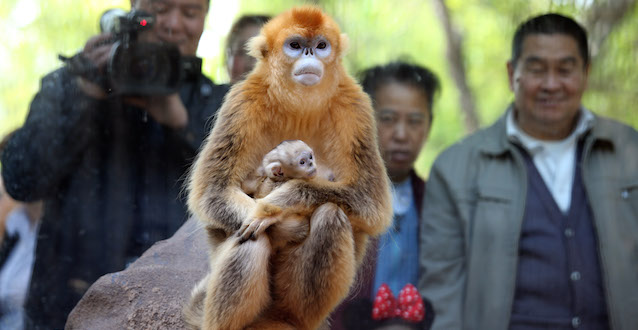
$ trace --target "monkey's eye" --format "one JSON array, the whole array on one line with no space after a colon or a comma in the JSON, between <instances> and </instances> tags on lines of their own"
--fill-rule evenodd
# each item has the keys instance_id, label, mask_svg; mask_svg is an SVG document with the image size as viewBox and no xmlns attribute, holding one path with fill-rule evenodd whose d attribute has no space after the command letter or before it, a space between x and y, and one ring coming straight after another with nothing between
<instances>
[{"instance_id":1,"label":"monkey's eye","mask_svg":"<svg viewBox=\"0 0 638 330\"><path fill-rule=\"evenodd\" d=\"M311 154L310 153L309 159L313 159L313 155Z\"/></svg>"},{"instance_id":2,"label":"monkey's eye","mask_svg":"<svg viewBox=\"0 0 638 330\"><path fill-rule=\"evenodd\" d=\"M323 38L318 40L317 39L315 49L316 53L319 58L325 58L330 55L331 51L331 45L329 41Z\"/></svg>"},{"instance_id":3,"label":"monkey's eye","mask_svg":"<svg viewBox=\"0 0 638 330\"><path fill-rule=\"evenodd\" d=\"M300 160L299 164L302 165L306 164L305 163L305 160L301 159L303 160Z\"/></svg>"},{"instance_id":4,"label":"monkey's eye","mask_svg":"<svg viewBox=\"0 0 638 330\"><path fill-rule=\"evenodd\" d=\"M292 42L289 44L292 49L301 49L301 47L299 43L297 42Z\"/></svg>"}]
</instances>

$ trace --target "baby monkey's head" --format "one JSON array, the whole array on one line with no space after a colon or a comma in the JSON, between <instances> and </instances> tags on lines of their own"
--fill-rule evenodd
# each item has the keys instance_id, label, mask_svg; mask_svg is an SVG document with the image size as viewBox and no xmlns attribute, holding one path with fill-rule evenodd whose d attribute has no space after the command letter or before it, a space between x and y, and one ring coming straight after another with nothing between
<instances>
[{"instance_id":1,"label":"baby monkey's head","mask_svg":"<svg viewBox=\"0 0 638 330\"><path fill-rule=\"evenodd\" d=\"M272 179L277 181L281 181L291 179L309 179L314 177L317 172L316 162L313 150L307 144L300 140L289 140L283 142L267 154L264 158L262 165L266 171L266 175Z\"/></svg>"}]
</instances>

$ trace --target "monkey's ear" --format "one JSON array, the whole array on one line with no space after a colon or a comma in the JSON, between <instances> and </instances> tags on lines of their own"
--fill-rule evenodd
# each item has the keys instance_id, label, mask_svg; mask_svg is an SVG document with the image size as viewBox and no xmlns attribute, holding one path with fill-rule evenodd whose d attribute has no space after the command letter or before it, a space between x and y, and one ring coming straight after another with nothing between
<instances>
[{"instance_id":1,"label":"monkey's ear","mask_svg":"<svg viewBox=\"0 0 638 330\"><path fill-rule=\"evenodd\" d=\"M340 41L341 51L340 56L342 57L347 53L349 46L349 40L348 36L344 33L341 33L340 36Z\"/></svg>"},{"instance_id":2,"label":"monkey's ear","mask_svg":"<svg viewBox=\"0 0 638 330\"><path fill-rule=\"evenodd\" d=\"M258 35L248 40L246 47L249 55L257 59L261 60L266 56L268 51L268 47L266 37L262 35Z\"/></svg>"},{"instance_id":3,"label":"monkey's ear","mask_svg":"<svg viewBox=\"0 0 638 330\"><path fill-rule=\"evenodd\" d=\"M272 162L266 166L266 174L272 179L280 178L284 176L283 170L280 162Z\"/></svg>"}]
</instances>

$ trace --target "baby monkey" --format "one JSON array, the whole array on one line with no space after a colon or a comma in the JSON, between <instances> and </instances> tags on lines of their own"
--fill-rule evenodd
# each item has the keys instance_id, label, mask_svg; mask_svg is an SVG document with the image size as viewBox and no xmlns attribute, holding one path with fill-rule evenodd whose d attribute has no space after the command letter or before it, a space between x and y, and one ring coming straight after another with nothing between
<instances>
[{"instance_id":1,"label":"baby monkey","mask_svg":"<svg viewBox=\"0 0 638 330\"><path fill-rule=\"evenodd\" d=\"M254 172L242 183L241 187L244 192L254 198L262 198L279 186L290 179L313 179L319 172L319 176L330 181L334 181L334 176L329 170L321 168L317 165L313 150L307 144L300 140L288 140L282 142L276 147L264 156L261 166Z\"/></svg>"},{"instance_id":2,"label":"baby monkey","mask_svg":"<svg viewBox=\"0 0 638 330\"><path fill-rule=\"evenodd\" d=\"M242 191L256 199L262 198L281 185L291 179L300 179L311 180L317 177L334 182L335 178L334 174L328 169L318 165L313 150L307 144L300 140L286 140L265 155L260 166L241 184ZM305 211L297 212L287 212L271 218L253 230L250 226L245 226L238 232L244 240L250 239L253 235L258 235L269 228L268 233L272 244L276 248L291 242L298 242L306 238L309 228L309 214ZM278 226L270 226L276 222Z\"/></svg>"}]
</instances>

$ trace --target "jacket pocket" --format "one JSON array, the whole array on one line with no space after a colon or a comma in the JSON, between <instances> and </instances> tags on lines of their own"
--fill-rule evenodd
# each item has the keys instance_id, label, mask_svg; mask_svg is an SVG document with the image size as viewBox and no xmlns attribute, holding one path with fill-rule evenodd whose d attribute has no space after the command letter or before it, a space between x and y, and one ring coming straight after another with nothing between
<instances>
[{"instance_id":1,"label":"jacket pocket","mask_svg":"<svg viewBox=\"0 0 638 330\"><path fill-rule=\"evenodd\" d=\"M515 230L517 221L513 217L514 205L514 199L517 193L515 189L510 189L498 186L490 185L483 185L478 187L476 206L471 223L471 231L472 241L483 242L477 246L485 244L489 246L509 247L513 244L512 235Z\"/></svg>"},{"instance_id":2,"label":"jacket pocket","mask_svg":"<svg viewBox=\"0 0 638 330\"><path fill-rule=\"evenodd\" d=\"M512 189L496 186L478 186L478 203L484 202L503 203L510 203L512 200L514 192Z\"/></svg>"}]
</instances>

